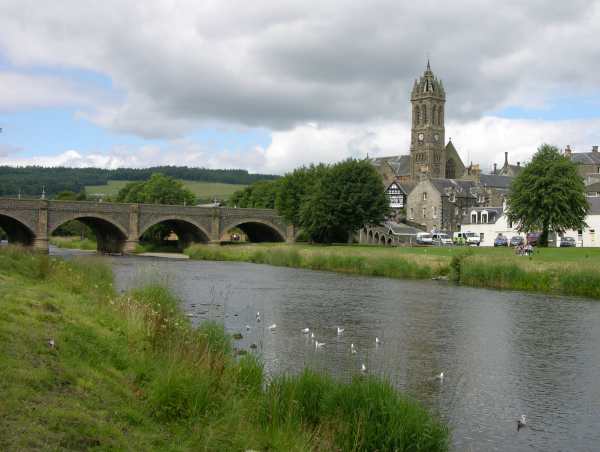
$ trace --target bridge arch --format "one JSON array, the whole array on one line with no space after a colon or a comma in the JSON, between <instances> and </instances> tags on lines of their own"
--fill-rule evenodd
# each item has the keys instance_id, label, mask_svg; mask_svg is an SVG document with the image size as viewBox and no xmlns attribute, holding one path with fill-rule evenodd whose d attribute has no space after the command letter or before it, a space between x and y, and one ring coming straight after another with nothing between
<instances>
[{"instance_id":1,"label":"bridge arch","mask_svg":"<svg viewBox=\"0 0 600 452\"><path fill-rule=\"evenodd\" d=\"M19 244L25 246L29 246L33 244L35 238L35 234L33 230L19 219L5 213L0 213L0 227L6 234L8 243L13 244Z\"/></svg>"},{"instance_id":2,"label":"bridge arch","mask_svg":"<svg viewBox=\"0 0 600 452\"><path fill-rule=\"evenodd\" d=\"M164 216L153 221L144 226L140 231L138 238L140 241L144 235L151 230L154 226L161 225L165 226L177 235L178 241L178 249L182 250L193 243L206 243L210 241L210 236L206 229L195 221L188 218L182 217Z\"/></svg>"},{"instance_id":3,"label":"bridge arch","mask_svg":"<svg viewBox=\"0 0 600 452\"><path fill-rule=\"evenodd\" d=\"M225 237L228 231L234 228L238 228L244 232L248 238L250 242L284 242L286 237L285 232L271 222L260 219L252 218L250 219L243 219L229 224L225 227L222 228L220 240L224 240Z\"/></svg>"},{"instance_id":4,"label":"bridge arch","mask_svg":"<svg viewBox=\"0 0 600 452\"><path fill-rule=\"evenodd\" d=\"M109 217L99 214L90 214L82 213L71 215L62 219L51 226L48 230L48 236L52 235L59 227L70 221L78 221L89 227L93 232L96 238L97 244L97 251L105 253L123 253L125 242L127 238L127 232L125 228Z\"/></svg>"}]
</instances>

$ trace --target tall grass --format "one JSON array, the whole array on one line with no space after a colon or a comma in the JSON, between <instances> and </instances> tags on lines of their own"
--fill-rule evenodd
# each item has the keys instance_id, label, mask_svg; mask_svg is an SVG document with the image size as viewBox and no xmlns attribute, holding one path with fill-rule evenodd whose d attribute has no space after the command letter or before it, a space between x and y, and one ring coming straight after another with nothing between
<instances>
[{"instance_id":1,"label":"tall grass","mask_svg":"<svg viewBox=\"0 0 600 452\"><path fill-rule=\"evenodd\" d=\"M565 261L562 265L558 262L554 250L542 250L555 259L540 261L532 258L496 253L492 250L454 249L418 249L418 253L411 254L402 249L375 249L371 247L354 247L290 246L272 245L239 247L194 245L184 251L193 259L251 262L255 263L374 276L409 279L423 279L447 277L451 282L470 286L580 296L600 299L600 269L596 269L591 262L574 263ZM437 261L441 251L448 255ZM587 259L587 255L582 255L582 259Z\"/></svg>"},{"instance_id":2,"label":"tall grass","mask_svg":"<svg viewBox=\"0 0 600 452\"><path fill-rule=\"evenodd\" d=\"M327 376L308 371L296 376L280 376L268 381L257 358L249 354L238 359L233 355L231 342L222 325L210 321L194 329L178 308L179 302L166 288L153 284L119 296L112 291L112 272L95 258L67 262L13 248L1 248L0 252L1 310L0 319L0 386L4 395L0 410L0 450L40 449L189 450L384 450L447 451L449 431L414 402L396 392L388 383L372 378L357 378L350 384L341 384ZM47 342L50 336L56 345L49 349Z\"/></svg>"},{"instance_id":3,"label":"tall grass","mask_svg":"<svg viewBox=\"0 0 600 452\"><path fill-rule=\"evenodd\" d=\"M241 249L237 247L194 245L184 251L191 259L226 261L240 261L279 266L341 272L371 276L378 276L396 278L426 279L435 276L448 274L448 267L439 267L435 269L426 263L421 263L402 257L386 257L340 254L331 253L324 250L302 253L298 249L279 247L268 248L258 247L254 249Z\"/></svg>"}]
</instances>

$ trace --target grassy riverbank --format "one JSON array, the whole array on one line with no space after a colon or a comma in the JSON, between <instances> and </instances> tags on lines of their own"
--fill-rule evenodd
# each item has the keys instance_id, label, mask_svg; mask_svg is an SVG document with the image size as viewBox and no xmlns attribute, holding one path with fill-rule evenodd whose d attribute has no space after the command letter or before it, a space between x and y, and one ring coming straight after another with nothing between
<instances>
[{"instance_id":1,"label":"grassy riverbank","mask_svg":"<svg viewBox=\"0 0 600 452\"><path fill-rule=\"evenodd\" d=\"M82 239L79 237L72 237L54 236L49 239L50 244L55 246L59 248L78 249L85 250L97 250L97 244L95 240L88 239L86 238Z\"/></svg>"},{"instance_id":2,"label":"grassy riverbank","mask_svg":"<svg viewBox=\"0 0 600 452\"><path fill-rule=\"evenodd\" d=\"M320 270L325 270L364 275L400 278L426 279L439 277L448 278L457 283L477 287L517 290L588 297L600 299L600 249L564 248L538 249L533 257L515 256L514 250L505 248L412 247L400 248L387 248L375 246L325 246L311 245L258 244L254 245L218 246L194 245L185 252L193 259L239 261Z\"/></svg>"},{"instance_id":3,"label":"grassy riverbank","mask_svg":"<svg viewBox=\"0 0 600 452\"><path fill-rule=\"evenodd\" d=\"M329 377L308 371L297 377L277 377L267 384L260 363L249 355L234 359L230 339L219 325L208 323L195 330L178 310L176 299L161 287L147 287L118 297L113 290L111 271L94 258L67 261L31 254L16 248L1 247L0 252L0 414L0 450L248 450L382 450L447 451L448 431L415 403L398 394L388 384L371 377L358 377L350 384L339 384Z\"/></svg>"}]
</instances>

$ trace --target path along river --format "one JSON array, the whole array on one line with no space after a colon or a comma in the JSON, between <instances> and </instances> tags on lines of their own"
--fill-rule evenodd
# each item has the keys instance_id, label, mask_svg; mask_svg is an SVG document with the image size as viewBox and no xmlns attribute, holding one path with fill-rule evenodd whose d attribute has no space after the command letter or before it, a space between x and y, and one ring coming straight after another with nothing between
<instances>
[{"instance_id":1,"label":"path along river","mask_svg":"<svg viewBox=\"0 0 600 452\"><path fill-rule=\"evenodd\" d=\"M243 338L235 347L248 349L254 343L268 373L297 372L307 366L329 372L343 380L360 373L361 364L365 364L368 373L384 376L400 389L420 401L450 425L454 451L600 451L600 301L458 287L439 282L395 280L240 263L173 260L143 257L106 258L113 265L118 289L123 290L150 280L166 282L182 300L183 309L195 323L210 319L224 322L229 332L242 332ZM317 350L309 337L300 331L309 327L324 346ZM516 421L523 413L529 418L527 427L517 432ZM256 311L261 312L261 323L256 322ZM443 382L433 377L443 371ZM344 328L343 334L337 335L337 326ZM358 353L352 354L350 349L352 342ZM273 332L267 328L272 324L278 325Z\"/></svg>"}]
</instances>

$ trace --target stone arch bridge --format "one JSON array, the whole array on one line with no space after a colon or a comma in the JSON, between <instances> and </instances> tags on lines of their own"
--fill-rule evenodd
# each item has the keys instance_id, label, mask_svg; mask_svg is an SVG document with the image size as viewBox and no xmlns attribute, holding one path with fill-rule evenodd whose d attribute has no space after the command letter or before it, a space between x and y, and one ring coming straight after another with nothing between
<instances>
[{"instance_id":1,"label":"stone arch bridge","mask_svg":"<svg viewBox=\"0 0 600 452\"><path fill-rule=\"evenodd\" d=\"M92 202L5 199L0 199L0 227L7 233L9 241L33 247L41 252L48 252L48 239L58 227L71 220L78 220L89 226L96 233L99 251L114 253L128 253L134 251L142 235L152 226L159 224L165 224L175 232L183 246L193 243L218 243L225 240L227 232L235 227L241 229L251 242L293 242L297 232L293 225L289 224L273 210L212 207L191 207L175 205L102 203Z\"/></svg>"}]
</instances>

